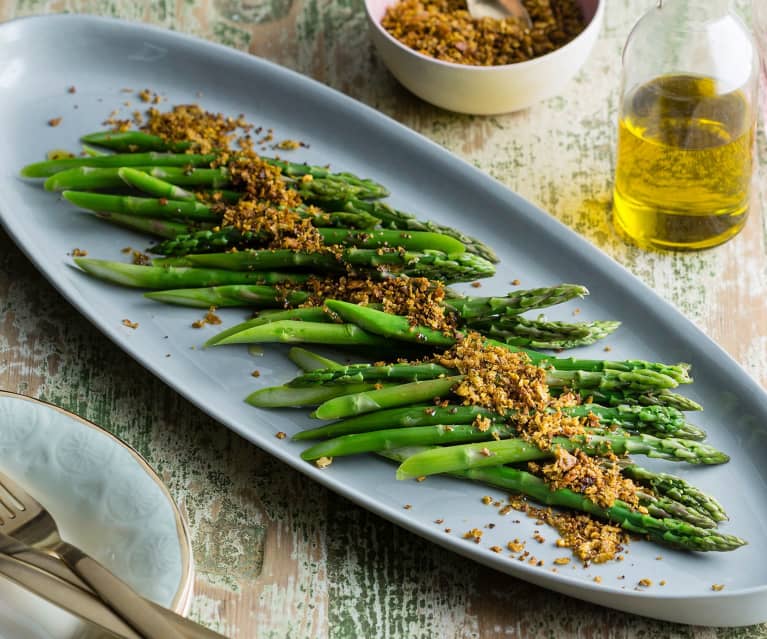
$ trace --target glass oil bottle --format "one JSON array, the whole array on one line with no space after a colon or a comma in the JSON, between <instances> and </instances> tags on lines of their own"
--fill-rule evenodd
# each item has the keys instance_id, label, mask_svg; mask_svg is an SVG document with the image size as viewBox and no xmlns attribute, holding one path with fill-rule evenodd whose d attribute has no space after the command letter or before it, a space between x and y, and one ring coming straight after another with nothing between
<instances>
[{"instance_id":1,"label":"glass oil bottle","mask_svg":"<svg viewBox=\"0 0 767 639\"><path fill-rule=\"evenodd\" d=\"M742 230L748 214L754 159L758 80L758 58L750 32L732 11L729 0L662 0L636 24L624 48L613 210L613 221L620 235L643 248L690 250L717 246Z\"/></svg>"}]
</instances>

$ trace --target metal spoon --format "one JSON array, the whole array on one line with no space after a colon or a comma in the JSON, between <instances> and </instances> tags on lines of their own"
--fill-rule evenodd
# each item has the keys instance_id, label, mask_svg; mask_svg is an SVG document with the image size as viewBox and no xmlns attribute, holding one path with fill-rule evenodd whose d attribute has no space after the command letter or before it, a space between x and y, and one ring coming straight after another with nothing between
<instances>
[{"instance_id":1,"label":"metal spoon","mask_svg":"<svg viewBox=\"0 0 767 639\"><path fill-rule=\"evenodd\" d=\"M532 29L532 22L528 13L521 0L467 0L467 7L470 14L475 18L488 17L498 19L502 19L510 17L514 17L518 19L526 29Z\"/></svg>"}]
</instances>

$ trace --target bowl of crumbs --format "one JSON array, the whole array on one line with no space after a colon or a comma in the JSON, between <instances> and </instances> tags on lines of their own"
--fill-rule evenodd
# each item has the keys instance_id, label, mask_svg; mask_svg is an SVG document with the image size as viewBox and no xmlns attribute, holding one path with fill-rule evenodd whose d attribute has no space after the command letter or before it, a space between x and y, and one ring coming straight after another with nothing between
<instances>
[{"instance_id":1,"label":"bowl of crumbs","mask_svg":"<svg viewBox=\"0 0 767 639\"><path fill-rule=\"evenodd\" d=\"M606 0L521 0L522 16L501 14L493 8L494 3L509 5L502 0L364 0L373 41L385 64L400 83L423 100L450 111L480 115L501 114L523 109L541 100L559 94L586 61L597 39L603 22Z\"/></svg>"}]
</instances>

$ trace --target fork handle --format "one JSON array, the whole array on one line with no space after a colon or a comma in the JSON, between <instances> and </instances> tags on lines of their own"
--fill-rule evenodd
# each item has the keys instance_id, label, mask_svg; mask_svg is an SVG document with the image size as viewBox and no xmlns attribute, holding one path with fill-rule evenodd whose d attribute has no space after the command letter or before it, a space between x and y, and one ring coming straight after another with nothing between
<instances>
[{"instance_id":1,"label":"fork handle","mask_svg":"<svg viewBox=\"0 0 767 639\"><path fill-rule=\"evenodd\" d=\"M155 607L141 597L129 586L94 559L75 547L65 542L61 542L54 547L56 554L115 612L130 626L145 639L186 639Z\"/></svg>"}]
</instances>

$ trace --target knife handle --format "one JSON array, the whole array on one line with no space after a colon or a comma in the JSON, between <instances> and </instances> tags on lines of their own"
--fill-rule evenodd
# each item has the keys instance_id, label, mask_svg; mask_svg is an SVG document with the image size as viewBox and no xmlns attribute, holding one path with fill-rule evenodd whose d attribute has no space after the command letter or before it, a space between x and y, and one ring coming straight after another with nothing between
<instances>
[{"instance_id":1,"label":"knife handle","mask_svg":"<svg viewBox=\"0 0 767 639\"><path fill-rule=\"evenodd\" d=\"M65 563L58 557L36 550L9 538L4 536L0 532L0 562L5 553L22 562L35 567L71 585L84 590L88 593L92 592L89 586ZM154 602L147 600L149 604L169 622L175 626L185 639L226 639L224 636L176 613Z\"/></svg>"},{"instance_id":2,"label":"knife handle","mask_svg":"<svg viewBox=\"0 0 767 639\"><path fill-rule=\"evenodd\" d=\"M56 545L55 551L80 579L88 585L94 592L101 599L144 639L186 639L164 616L126 584L94 559L75 547L65 542Z\"/></svg>"}]
</instances>

